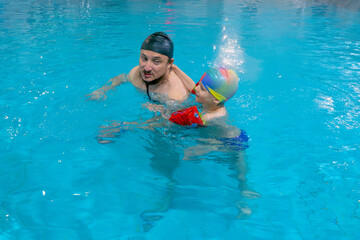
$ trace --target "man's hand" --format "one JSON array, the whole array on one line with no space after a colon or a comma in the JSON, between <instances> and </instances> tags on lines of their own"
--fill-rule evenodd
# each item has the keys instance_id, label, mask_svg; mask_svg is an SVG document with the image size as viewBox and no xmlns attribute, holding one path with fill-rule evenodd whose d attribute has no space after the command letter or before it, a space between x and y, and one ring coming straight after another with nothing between
<instances>
[{"instance_id":1,"label":"man's hand","mask_svg":"<svg viewBox=\"0 0 360 240\"><path fill-rule=\"evenodd\" d=\"M87 97L87 101L91 100L96 101L102 101L107 99L107 96L104 90L100 89L98 89L89 94L84 97Z\"/></svg>"},{"instance_id":2,"label":"man's hand","mask_svg":"<svg viewBox=\"0 0 360 240\"><path fill-rule=\"evenodd\" d=\"M114 91L115 91L115 87L119 86L120 84L128 81L126 74L121 74L111 79L102 87L85 96L86 97L88 98L86 100L102 101L107 99L107 95L106 93L111 90Z\"/></svg>"}]
</instances>

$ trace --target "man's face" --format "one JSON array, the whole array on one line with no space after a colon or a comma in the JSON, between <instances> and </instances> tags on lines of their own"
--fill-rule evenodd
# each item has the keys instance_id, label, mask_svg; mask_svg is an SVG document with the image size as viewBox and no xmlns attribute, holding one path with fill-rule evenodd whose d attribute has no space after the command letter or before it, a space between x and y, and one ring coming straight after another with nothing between
<instances>
[{"instance_id":1,"label":"man's face","mask_svg":"<svg viewBox=\"0 0 360 240\"><path fill-rule=\"evenodd\" d=\"M157 79L162 77L166 74L167 74L170 69L173 59L169 62L169 58L167 56L148 50L141 49L140 58L139 63L141 76L144 81L149 82L150 82Z\"/></svg>"}]
</instances>

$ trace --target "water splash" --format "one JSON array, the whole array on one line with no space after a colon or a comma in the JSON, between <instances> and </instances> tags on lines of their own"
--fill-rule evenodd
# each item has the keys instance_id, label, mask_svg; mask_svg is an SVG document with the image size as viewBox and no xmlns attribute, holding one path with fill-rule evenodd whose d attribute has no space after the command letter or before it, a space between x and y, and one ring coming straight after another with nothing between
<instances>
[{"instance_id":1,"label":"water splash","mask_svg":"<svg viewBox=\"0 0 360 240\"><path fill-rule=\"evenodd\" d=\"M215 61L215 65L229 68L234 70L240 73L244 73L243 65L244 61L244 52L240 45L240 43L237 37L238 35L231 26L226 26L230 24L228 24L228 20L229 19L225 18L223 24L222 30L220 33L220 38L221 38L218 51L219 51L218 55ZM214 45L213 49L216 50L218 46Z\"/></svg>"}]
</instances>

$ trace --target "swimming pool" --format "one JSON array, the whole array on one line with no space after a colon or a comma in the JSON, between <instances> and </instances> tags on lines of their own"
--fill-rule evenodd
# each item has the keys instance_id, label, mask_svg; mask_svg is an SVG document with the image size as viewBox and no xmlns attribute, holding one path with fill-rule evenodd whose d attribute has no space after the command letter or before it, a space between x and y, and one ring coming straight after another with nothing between
<instances>
[{"instance_id":1,"label":"swimming pool","mask_svg":"<svg viewBox=\"0 0 360 240\"><path fill-rule=\"evenodd\" d=\"M360 8L356 1L250 0L242 1L140 1L90 0L86 1L0 0L0 84L0 160L0 239L359 239L360 211L359 173L360 97ZM195 80L211 66L224 64L237 70L241 79L239 91L227 105L233 125L246 130L251 138L250 147L244 151L214 151L191 161L183 160L185 151L198 143L199 130L173 127L162 128L151 131L136 129L120 133L113 144L99 144L95 139L101 127L122 121L135 121L153 116L141 105L148 100L129 84L122 85L107 100L100 102L86 101L84 96L102 85L110 78L128 71L138 63L139 49L144 38L154 31L166 31L175 42L175 63ZM242 196L243 184L262 196L257 198ZM238 182L239 169L246 169L246 182Z\"/></svg>"}]
</instances>

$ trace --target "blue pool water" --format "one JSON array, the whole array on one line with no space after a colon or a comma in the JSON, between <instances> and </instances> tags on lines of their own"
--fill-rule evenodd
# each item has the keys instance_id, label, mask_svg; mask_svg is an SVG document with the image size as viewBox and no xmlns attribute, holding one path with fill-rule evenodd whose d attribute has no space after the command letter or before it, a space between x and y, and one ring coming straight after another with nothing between
<instances>
[{"instance_id":1,"label":"blue pool water","mask_svg":"<svg viewBox=\"0 0 360 240\"><path fill-rule=\"evenodd\" d=\"M18 1L0 0L0 239L257 239L359 239L360 213L359 159L360 153L360 5L357 1L307 0L151 1L81 0L67 1L23 0ZM154 115L141 105L148 99L129 84L122 85L103 102L86 101L85 95L100 87L113 76L127 72L138 63L140 45L145 37L154 31L166 31L175 42L175 63L195 80L212 65L224 65L236 69L241 79L238 92L227 104L232 125L247 131L251 139L249 148L244 151L231 149L199 139L203 130L182 128L170 125L152 130L134 129L119 133L112 144L99 144L96 139L103 126L126 121L146 120ZM205 148L213 151L185 161L186 151L201 151Z\"/></svg>"}]
</instances>

